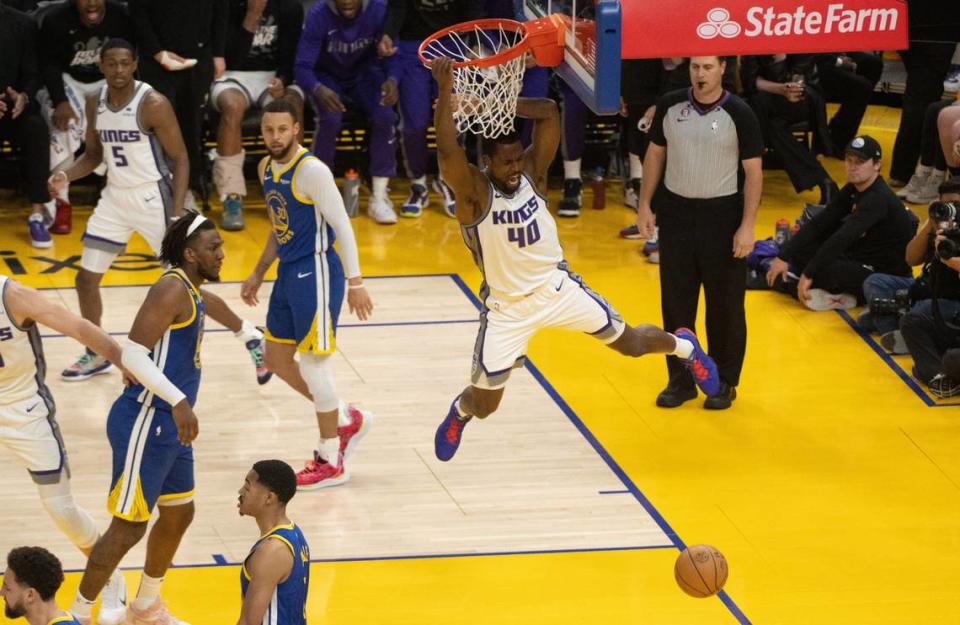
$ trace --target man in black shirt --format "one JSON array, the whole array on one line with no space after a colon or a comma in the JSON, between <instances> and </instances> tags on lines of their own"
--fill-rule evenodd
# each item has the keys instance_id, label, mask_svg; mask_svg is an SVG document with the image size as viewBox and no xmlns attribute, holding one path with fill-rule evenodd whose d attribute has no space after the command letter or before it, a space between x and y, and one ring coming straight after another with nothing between
<instances>
[{"instance_id":1,"label":"man in black shirt","mask_svg":"<svg viewBox=\"0 0 960 625\"><path fill-rule=\"evenodd\" d=\"M746 322L744 304L746 276L745 258L754 244L754 224L762 189L762 140L758 121L748 105L721 85L727 62L716 56L690 57L689 70L692 87L670 92L658 100L649 133L650 142L644 161L637 219L638 231L643 238L653 235L654 219L651 203L655 204L659 239L660 271L663 324L665 328L695 327L701 285L704 291L707 308L707 332L710 354L717 364L721 381L719 392L706 398L705 409L727 409L735 398L746 350ZM675 356L667 356L669 383L657 398L657 406L674 408L698 396L692 379Z\"/></svg>"},{"instance_id":2,"label":"man in black shirt","mask_svg":"<svg viewBox=\"0 0 960 625\"><path fill-rule=\"evenodd\" d=\"M299 0L229 0L226 48L226 71L210 88L210 102L220 114L217 137L217 156L214 162L213 177L223 205L222 228L229 231L243 230L242 199L247 193L243 172L242 123L245 113L251 106L260 107L277 98L289 99L300 112L301 121L304 97L301 89L293 83L293 64L303 23L303 6Z\"/></svg>"},{"instance_id":3,"label":"man in black shirt","mask_svg":"<svg viewBox=\"0 0 960 625\"><path fill-rule=\"evenodd\" d=\"M63 171L73 164L76 154L82 146L86 127L85 99L98 93L104 82L99 66L99 49L110 38L115 37L133 41L133 27L125 6L114 0L70 0L50 8L43 17L40 29L40 67L45 87L38 94L38 100L50 131L50 167L52 172ZM71 210L66 186L61 195L45 204L48 214L56 216L50 231L57 234L68 234L71 229ZM101 166L99 174L105 173Z\"/></svg>"},{"instance_id":4,"label":"man in black shirt","mask_svg":"<svg viewBox=\"0 0 960 625\"><path fill-rule=\"evenodd\" d=\"M169 99L175 110L190 160L191 188L198 189L201 169L201 127L202 105L213 79L219 78L225 70L225 46L227 26L227 0L129 0L139 52L139 70L141 78ZM196 208L192 193L187 193L186 208Z\"/></svg>"},{"instance_id":5,"label":"man in black shirt","mask_svg":"<svg viewBox=\"0 0 960 625\"><path fill-rule=\"evenodd\" d=\"M381 57L390 57L387 78L395 81L399 90L399 104L402 120L402 138L407 171L411 181L410 195L401 208L400 216L413 218L419 217L428 203L426 180L428 157L426 132L431 123L431 108L436 95L436 85L429 71L419 59L418 49L423 40L435 32L447 26L483 17L485 10L484 3L477 0L389 0L382 37L378 45L378 52ZM444 185L439 184L435 186L443 195L446 215L455 217L453 196Z\"/></svg>"},{"instance_id":6,"label":"man in black shirt","mask_svg":"<svg viewBox=\"0 0 960 625\"><path fill-rule=\"evenodd\" d=\"M905 250L916 229L918 219L907 210L880 176L881 148L874 138L864 135L854 138L845 148L845 163L848 181L826 208L807 223L783 246L767 273L767 284L793 295L812 310L847 309L864 302L863 282L871 274L879 272L900 276L909 276L911 272L905 258ZM792 270L799 280L790 279L788 273Z\"/></svg>"},{"instance_id":7,"label":"man in black shirt","mask_svg":"<svg viewBox=\"0 0 960 625\"><path fill-rule=\"evenodd\" d=\"M25 185L32 208L28 223L31 242L34 247L47 248L52 246L52 240L47 229L43 204L50 199L45 183L49 173L49 134L35 101L37 92L41 85L36 56L37 27L35 22L25 14L0 4L0 140L9 140L20 150L25 170Z\"/></svg>"}]
</instances>

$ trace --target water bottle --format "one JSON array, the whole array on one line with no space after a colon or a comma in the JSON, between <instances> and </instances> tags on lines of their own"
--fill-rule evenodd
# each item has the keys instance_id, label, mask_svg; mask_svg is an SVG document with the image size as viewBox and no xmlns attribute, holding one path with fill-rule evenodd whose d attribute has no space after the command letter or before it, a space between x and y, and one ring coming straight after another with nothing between
<instances>
[{"instance_id":1,"label":"water bottle","mask_svg":"<svg viewBox=\"0 0 960 625\"><path fill-rule=\"evenodd\" d=\"M595 172L591 183L593 195L593 208L599 210L605 208L605 187L604 170L602 167L598 167Z\"/></svg>"},{"instance_id":2,"label":"water bottle","mask_svg":"<svg viewBox=\"0 0 960 625\"><path fill-rule=\"evenodd\" d=\"M774 238L774 240L777 244L782 246L788 240L790 233L790 224L788 220L780 218L776 223Z\"/></svg>"},{"instance_id":3,"label":"water bottle","mask_svg":"<svg viewBox=\"0 0 960 625\"><path fill-rule=\"evenodd\" d=\"M349 169L344 176L343 199L346 211L350 218L357 217L359 210L359 191L360 181L358 172L353 169Z\"/></svg>"}]
</instances>

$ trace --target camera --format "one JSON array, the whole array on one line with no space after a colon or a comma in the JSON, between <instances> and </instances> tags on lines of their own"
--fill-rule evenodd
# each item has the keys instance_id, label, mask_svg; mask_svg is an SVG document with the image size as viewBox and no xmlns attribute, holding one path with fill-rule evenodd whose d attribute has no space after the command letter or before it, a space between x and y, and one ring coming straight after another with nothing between
<instances>
[{"instance_id":1,"label":"camera","mask_svg":"<svg viewBox=\"0 0 960 625\"><path fill-rule=\"evenodd\" d=\"M955 223L957 216L957 205L953 202L933 201L929 207L929 216L932 222L943 223L948 222Z\"/></svg>"},{"instance_id":2,"label":"camera","mask_svg":"<svg viewBox=\"0 0 960 625\"><path fill-rule=\"evenodd\" d=\"M893 298L875 298L869 303L869 311L875 315L893 315L899 318L910 310L911 306L911 301L909 289L899 289L895 293Z\"/></svg>"},{"instance_id":3,"label":"camera","mask_svg":"<svg viewBox=\"0 0 960 625\"><path fill-rule=\"evenodd\" d=\"M939 258L946 260L955 257L960 256L960 228L953 227L942 231L942 235L944 238L936 243L936 252ZM951 206L953 203L944 203Z\"/></svg>"}]
</instances>

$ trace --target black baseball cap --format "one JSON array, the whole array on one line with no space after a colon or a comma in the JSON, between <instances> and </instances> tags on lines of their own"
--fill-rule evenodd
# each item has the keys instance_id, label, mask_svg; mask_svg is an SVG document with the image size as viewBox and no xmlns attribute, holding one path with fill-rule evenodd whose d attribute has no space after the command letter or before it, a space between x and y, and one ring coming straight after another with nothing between
<instances>
[{"instance_id":1,"label":"black baseball cap","mask_svg":"<svg viewBox=\"0 0 960 625\"><path fill-rule=\"evenodd\" d=\"M865 160L871 160L869 159L880 160L882 152L879 143L873 138L868 135L861 135L852 139L845 148L845 153L853 154Z\"/></svg>"}]
</instances>

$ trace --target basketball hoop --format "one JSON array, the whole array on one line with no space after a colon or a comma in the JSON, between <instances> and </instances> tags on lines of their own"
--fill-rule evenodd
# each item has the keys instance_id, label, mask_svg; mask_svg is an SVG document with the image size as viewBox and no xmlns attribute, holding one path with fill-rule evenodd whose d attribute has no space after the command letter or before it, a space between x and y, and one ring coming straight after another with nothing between
<instances>
[{"instance_id":1,"label":"basketball hoop","mask_svg":"<svg viewBox=\"0 0 960 625\"><path fill-rule=\"evenodd\" d=\"M426 65L439 58L449 58L453 60L454 87L455 99L453 116L458 132L471 132L490 139L513 131L517 102L523 80L526 52L532 52L541 66L556 66L561 62L563 54L563 21L553 16L540 19L524 23L506 19L483 19L458 24L438 31L425 40L419 48L420 59Z\"/></svg>"}]
</instances>

